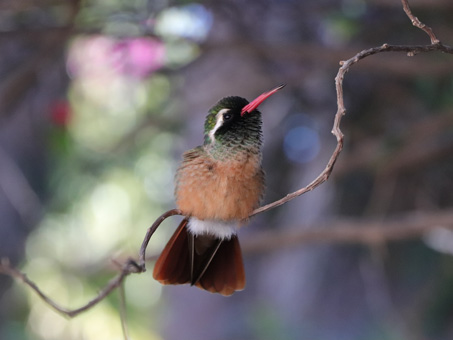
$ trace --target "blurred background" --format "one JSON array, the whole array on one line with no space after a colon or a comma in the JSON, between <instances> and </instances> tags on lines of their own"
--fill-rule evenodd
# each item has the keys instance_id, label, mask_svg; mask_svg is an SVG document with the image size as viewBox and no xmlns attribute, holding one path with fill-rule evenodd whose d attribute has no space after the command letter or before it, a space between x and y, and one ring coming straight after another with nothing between
<instances>
[{"instance_id":1,"label":"blurred background","mask_svg":"<svg viewBox=\"0 0 453 340\"><path fill-rule=\"evenodd\" d=\"M336 108L334 81L340 62L363 49L384 44L429 44L429 39L422 31L412 27L398 0L171 1L167 0L1 0L0 9L0 257L7 257L59 303L70 308L78 307L96 295L117 270L112 260L122 261L137 254L146 229L163 212L173 207L173 176L182 152L202 143L203 121L208 109L223 96L239 95L250 99L284 82L288 86L263 104L264 136L264 165L267 175L266 204L308 184L323 170L337 142L330 133ZM395 217L416 222L419 216L453 215L453 56L433 53L408 57L404 54L388 53L369 58L350 69L344 85L347 114L342 124L346 144L330 180L319 188L276 209L257 215L241 233L247 277L246 289L227 298L185 286L162 287L152 279L151 271L128 277L125 286L130 339L235 339L410 340L453 339L453 233L444 228L423 237L372 247L356 244L305 243L288 245L271 243L253 251L249 246L255 238L273 232L284 233L353 224L365 229L371 220L384 226ZM0 340L122 339L118 293L114 293L96 307L70 321L45 306L31 290L1 274L0 279ZM453 3L449 0L411 0L413 13L434 29L439 39L448 45L453 34ZM149 243L148 254L157 254L179 222L179 216L167 219Z\"/></svg>"}]
</instances>

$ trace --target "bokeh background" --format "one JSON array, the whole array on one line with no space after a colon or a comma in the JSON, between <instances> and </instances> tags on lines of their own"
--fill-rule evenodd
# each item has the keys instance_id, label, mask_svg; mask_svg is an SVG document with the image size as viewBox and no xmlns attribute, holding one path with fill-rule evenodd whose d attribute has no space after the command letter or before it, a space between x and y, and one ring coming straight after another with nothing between
<instances>
[{"instance_id":1,"label":"bokeh background","mask_svg":"<svg viewBox=\"0 0 453 340\"><path fill-rule=\"evenodd\" d=\"M348 59L360 50L383 44L429 44L428 36L411 25L398 0L262 0L180 1L158 0L1 0L0 5L0 257L7 257L59 303L73 309L92 299L116 272L114 263L136 255L147 227L163 212L173 207L173 176L182 152L202 143L202 123L209 107L226 95L239 95L250 99L283 82L288 86L262 105L265 143L263 153L268 186L265 202L270 202L311 182L324 168L337 142L330 132L336 110L334 79L341 60ZM289 232L335 226L349 219L364 229L372 220L381 223L402 216L415 221L420 214L452 214L453 199L453 56L434 53L411 56L390 53L369 58L353 67L344 80L347 114L342 123L346 146L328 183L281 207L256 216L242 233L248 287L228 299L185 286L162 287L152 279L150 271L126 280L127 322L131 339L232 339L413 340L453 338L453 233L445 228L413 239L372 247L355 244L306 243L293 245L273 244L251 252L246 243L267 232ZM70 321L45 306L31 290L1 274L0 279L0 340L103 340L122 339L118 296L115 292L95 308ZM453 3L449 0L411 0L412 10L447 44L453 44ZM166 221L152 239L147 254L158 254L179 221L175 216Z\"/></svg>"}]
</instances>

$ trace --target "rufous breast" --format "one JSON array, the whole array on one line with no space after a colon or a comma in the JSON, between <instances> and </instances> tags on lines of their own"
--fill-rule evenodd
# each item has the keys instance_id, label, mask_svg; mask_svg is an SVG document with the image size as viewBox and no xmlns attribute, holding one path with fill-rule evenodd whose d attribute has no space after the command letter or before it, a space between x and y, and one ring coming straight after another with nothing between
<instances>
[{"instance_id":1,"label":"rufous breast","mask_svg":"<svg viewBox=\"0 0 453 340\"><path fill-rule=\"evenodd\" d=\"M251 153L241 153L230 159L220 161L214 159L199 149L189 150L184 155L184 159L178 171L176 178L176 188L175 193L177 206L187 216L193 216L201 220L221 220L225 221L246 219L253 210L258 207L264 192L264 174L260 165L260 155Z\"/></svg>"}]
</instances>

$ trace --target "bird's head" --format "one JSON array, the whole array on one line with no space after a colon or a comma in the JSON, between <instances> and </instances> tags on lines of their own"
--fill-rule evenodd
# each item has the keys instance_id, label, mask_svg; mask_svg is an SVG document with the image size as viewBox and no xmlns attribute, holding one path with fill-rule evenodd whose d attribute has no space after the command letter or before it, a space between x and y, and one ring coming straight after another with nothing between
<instances>
[{"instance_id":1,"label":"bird's head","mask_svg":"<svg viewBox=\"0 0 453 340\"><path fill-rule=\"evenodd\" d=\"M258 147L261 143L261 114L257 109L259 105L272 95L284 87L286 85L280 85L272 90L264 93L250 103L244 98L235 96L223 98L210 109L205 122L205 134L204 145L215 145L234 146L243 144L256 143Z\"/></svg>"}]
</instances>

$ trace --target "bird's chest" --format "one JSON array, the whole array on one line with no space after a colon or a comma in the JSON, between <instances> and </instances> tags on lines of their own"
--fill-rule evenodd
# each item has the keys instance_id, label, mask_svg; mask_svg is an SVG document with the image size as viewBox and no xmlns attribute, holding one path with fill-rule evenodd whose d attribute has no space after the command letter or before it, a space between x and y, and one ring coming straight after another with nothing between
<instances>
[{"instance_id":1,"label":"bird's chest","mask_svg":"<svg viewBox=\"0 0 453 340\"><path fill-rule=\"evenodd\" d=\"M176 202L179 208L187 215L193 216L203 220L207 219L220 220L240 220L246 218L258 206L264 190L264 175L261 169L259 155L245 154L226 161L218 161L208 157L201 157L184 162L178 170L176 188Z\"/></svg>"}]
</instances>

